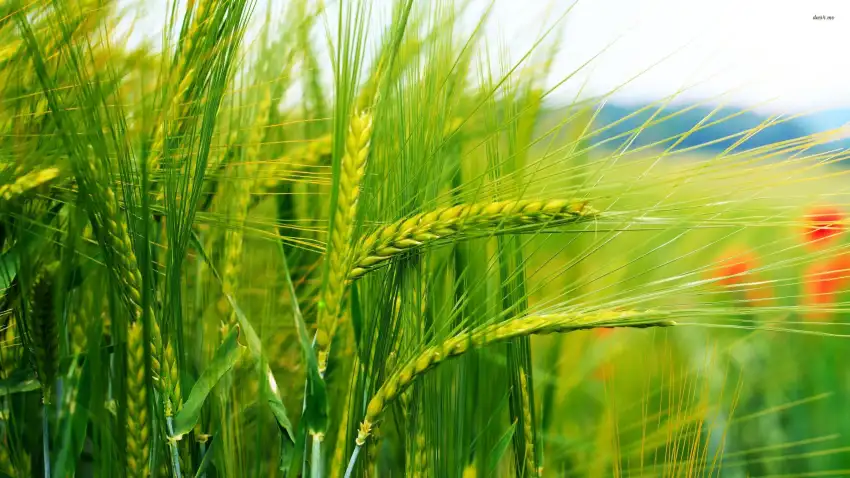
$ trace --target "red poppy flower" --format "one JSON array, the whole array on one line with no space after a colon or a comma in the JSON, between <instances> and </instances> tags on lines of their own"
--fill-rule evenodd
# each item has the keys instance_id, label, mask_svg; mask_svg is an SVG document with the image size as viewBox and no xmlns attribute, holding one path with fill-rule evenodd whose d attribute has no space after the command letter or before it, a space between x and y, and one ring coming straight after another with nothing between
<instances>
[{"instance_id":1,"label":"red poppy flower","mask_svg":"<svg viewBox=\"0 0 850 478\"><path fill-rule=\"evenodd\" d=\"M836 296L850 283L850 254L843 254L825 261L812 264L805 270L803 287L804 291L804 302L809 305L817 307L828 307L835 303ZM826 315L822 312L808 314L808 319L823 319Z\"/></svg>"},{"instance_id":2,"label":"red poppy flower","mask_svg":"<svg viewBox=\"0 0 850 478\"><path fill-rule=\"evenodd\" d=\"M717 261L717 266L711 271L711 276L716 279L718 284L726 286L733 286L742 284L750 280L751 271L756 267L756 262L755 257L751 252L744 250L739 250L726 253Z\"/></svg>"},{"instance_id":3,"label":"red poppy flower","mask_svg":"<svg viewBox=\"0 0 850 478\"><path fill-rule=\"evenodd\" d=\"M739 248L730 250L724 254L716 261L716 265L710 270L710 277L716 279L716 283L721 286L732 289L736 288L742 292L746 302L762 305L768 305L773 295L771 287L765 283L759 283L759 276L753 271L758 265L755 254L748 250Z\"/></svg>"},{"instance_id":4,"label":"red poppy flower","mask_svg":"<svg viewBox=\"0 0 850 478\"><path fill-rule=\"evenodd\" d=\"M805 217L806 225L804 231L804 238L807 243L815 247L823 247L831 242L846 230L845 217L843 212L838 208L834 206L819 206L809 210Z\"/></svg>"}]
</instances>

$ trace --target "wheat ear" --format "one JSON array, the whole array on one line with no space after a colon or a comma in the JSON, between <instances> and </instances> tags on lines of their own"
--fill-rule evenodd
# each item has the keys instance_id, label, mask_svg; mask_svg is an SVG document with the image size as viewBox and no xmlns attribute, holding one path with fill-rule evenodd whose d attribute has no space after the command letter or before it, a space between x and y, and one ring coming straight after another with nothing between
<instances>
[{"instance_id":1,"label":"wheat ear","mask_svg":"<svg viewBox=\"0 0 850 478\"><path fill-rule=\"evenodd\" d=\"M91 222L102 232L100 236L105 250L112 258L116 268L113 275L126 302L133 323L137 322L143 317L142 298L142 276L125 219L120 210L118 201L108 179L103 177L92 156L90 154L85 164L85 175L91 179L85 186L94 203L103 206L102 210L91 215ZM161 377L161 367L162 341L159 325L153 311L149 309L149 314L152 327L151 338L153 343L152 358L152 370L155 377ZM162 385L162 380L157 380L155 384Z\"/></svg>"},{"instance_id":2,"label":"wheat ear","mask_svg":"<svg viewBox=\"0 0 850 478\"><path fill-rule=\"evenodd\" d=\"M2 341L0 341L0 379L7 379L10 375L17 365L21 355L21 345L16 333L15 320L10 320L2 334Z\"/></svg>"},{"instance_id":3,"label":"wheat ear","mask_svg":"<svg viewBox=\"0 0 850 478\"><path fill-rule=\"evenodd\" d=\"M534 424L533 419L531 397L528 380L524 369L520 369L519 373L520 377L520 396L523 418L523 429L525 448L523 451L523 460L525 464L525 476L536 476L537 469L534 451Z\"/></svg>"},{"instance_id":4,"label":"wheat ear","mask_svg":"<svg viewBox=\"0 0 850 478\"><path fill-rule=\"evenodd\" d=\"M296 149L286 156L275 161L270 165L268 169L258 181L258 187L262 193L269 193L277 188L292 176L296 167L314 167L326 163L328 158L332 152L332 137L329 133L314 140L312 140L305 146Z\"/></svg>"},{"instance_id":5,"label":"wheat ear","mask_svg":"<svg viewBox=\"0 0 850 478\"><path fill-rule=\"evenodd\" d=\"M50 404L54 384L57 377L59 365L58 328L54 310L54 302L52 274L46 270L35 282L32 293L34 302L29 330L36 371L42 387L43 404Z\"/></svg>"},{"instance_id":6,"label":"wheat ear","mask_svg":"<svg viewBox=\"0 0 850 478\"><path fill-rule=\"evenodd\" d=\"M661 314L650 312L626 311L598 311L589 313L570 313L528 316L480 326L447 339L441 344L430 346L417 355L399 370L391 374L369 401L364 419L361 423L356 441L358 446L362 446L371 433L372 427L385 407L422 374L450 358L464 354L473 347L480 347L518 337L563 332L601 327L635 327L639 328L676 325L672 320L649 319L645 317L656 317Z\"/></svg>"},{"instance_id":7,"label":"wheat ear","mask_svg":"<svg viewBox=\"0 0 850 478\"><path fill-rule=\"evenodd\" d=\"M328 271L327 282L323 296L323 306L319 310L316 340L318 363L320 374L325 372L331 341L335 333L340 312L340 306L345 289L353 221L356 216L357 207L361 184L364 177L372 133L372 116L366 112L352 115L345 144L345 150L341 162L341 173L339 181L338 194L333 214L333 230L330 239L330 251L326 259L328 263Z\"/></svg>"},{"instance_id":8,"label":"wheat ear","mask_svg":"<svg viewBox=\"0 0 850 478\"><path fill-rule=\"evenodd\" d=\"M69 326L70 330L69 333L72 349L75 354L83 354L87 349L87 324L94 309L94 294L89 290L82 290L78 306L69 312Z\"/></svg>"},{"instance_id":9,"label":"wheat ear","mask_svg":"<svg viewBox=\"0 0 850 478\"><path fill-rule=\"evenodd\" d=\"M228 200L230 207L228 214L229 223L225 235L225 248L222 281L222 290L223 294L219 302L219 310L227 314L227 320L222 326L221 335L222 337L235 326L237 321L235 312L231 309L224 294L234 296L238 289L241 270L244 236L244 227L250 205L253 186L257 171L256 161L259 156L262 140L263 127L267 124L271 103L270 92L267 88L263 99L260 103L255 121L248 139L248 147L246 153L247 161L229 165L231 194Z\"/></svg>"},{"instance_id":10,"label":"wheat ear","mask_svg":"<svg viewBox=\"0 0 850 478\"><path fill-rule=\"evenodd\" d=\"M147 394L145 379L144 349L146 345L142 332L141 323L131 323L128 329L127 350L127 468L128 476L149 477L150 431L150 424L148 419Z\"/></svg>"},{"instance_id":11,"label":"wheat ear","mask_svg":"<svg viewBox=\"0 0 850 478\"><path fill-rule=\"evenodd\" d=\"M12 201L47 183L59 176L59 168L51 167L31 172L18 176L13 182L0 185L0 198L7 202Z\"/></svg>"},{"instance_id":12,"label":"wheat ear","mask_svg":"<svg viewBox=\"0 0 850 478\"><path fill-rule=\"evenodd\" d=\"M448 239L459 235L485 231L500 226L537 225L542 226L556 224L581 222L597 217L598 213L583 201L569 200L516 200L453 206L415 215L381 228L369 234L358 248L352 262L352 267L348 275L349 280L360 278L369 271L402 254L415 248L422 247L439 240Z\"/></svg>"},{"instance_id":13,"label":"wheat ear","mask_svg":"<svg viewBox=\"0 0 850 478\"><path fill-rule=\"evenodd\" d=\"M174 412L179 411L182 407L182 395L177 357L171 342L168 342L164 347L163 354L164 364L164 371L162 379L166 380L162 387L167 395L166 409L165 411L166 417L172 416Z\"/></svg>"}]
</instances>

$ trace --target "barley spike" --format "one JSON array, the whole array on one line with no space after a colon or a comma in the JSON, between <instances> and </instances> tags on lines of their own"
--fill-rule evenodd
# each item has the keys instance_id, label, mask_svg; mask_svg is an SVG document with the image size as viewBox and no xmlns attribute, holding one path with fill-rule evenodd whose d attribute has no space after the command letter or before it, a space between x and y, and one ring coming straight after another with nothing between
<instances>
[{"instance_id":1,"label":"barley spike","mask_svg":"<svg viewBox=\"0 0 850 478\"><path fill-rule=\"evenodd\" d=\"M466 353L470 348L483 346L522 336L564 332L601 327L659 327L676 325L672 320L647 319L664 314L646 311L602 311L584 313L573 313L538 315L516 318L502 322L482 325L447 339L441 344L434 345L426 348L389 377L369 401L365 417L360 426L356 443L362 446L370 435L374 424L385 407L422 374L448 359Z\"/></svg>"},{"instance_id":2,"label":"barley spike","mask_svg":"<svg viewBox=\"0 0 850 478\"><path fill-rule=\"evenodd\" d=\"M415 215L381 228L369 234L357 249L352 261L352 267L348 274L348 280L358 279L371 270L404 253L418 247L466 233L472 233L491 229L498 226L545 225L580 222L597 217L598 213L583 201L559 200L514 200L508 201L477 203L443 208Z\"/></svg>"},{"instance_id":3,"label":"barley spike","mask_svg":"<svg viewBox=\"0 0 850 478\"><path fill-rule=\"evenodd\" d=\"M141 324L137 322L129 325L127 344L127 468L128 476L148 477L149 471L150 435L147 402L147 391L145 379L144 349L146 344L143 337Z\"/></svg>"},{"instance_id":4,"label":"barley spike","mask_svg":"<svg viewBox=\"0 0 850 478\"><path fill-rule=\"evenodd\" d=\"M338 195L333 215L333 230L330 240L330 251L326 259L328 263L328 277L323 299L324 306L319 311L316 341L319 371L324 374L331 342L335 332L340 312L340 306L344 293L353 222L356 214L361 184L365 171L370 145L372 129L372 117L367 111L352 115L345 144L345 150L341 163L341 175L339 181Z\"/></svg>"},{"instance_id":5,"label":"barley spike","mask_svg":"<svg viewBox=\"0 0 850 478\"><path fill-rule=\"evenodd\" d=\"M0 198L6 202L10 202L34 189L55 179L59 174L59 169L54 167L48 168L24 174L15 179L12 183L0 185Z\"/></svg>"},{"instance_id":6,"label":"barley spike","mask_svg":"<svg viewBox=\"0 0 850 478\"><path fill-rule=\"evenodd\" d=\"M33 287L33 298L34 303L29 330L36 371L42 386L42 395L44 404L50 404L53 387L58 374L59 364L58 327L54 311L54 303L52 273L45 271L37 280Z\"/></svg>"}]
</instances>

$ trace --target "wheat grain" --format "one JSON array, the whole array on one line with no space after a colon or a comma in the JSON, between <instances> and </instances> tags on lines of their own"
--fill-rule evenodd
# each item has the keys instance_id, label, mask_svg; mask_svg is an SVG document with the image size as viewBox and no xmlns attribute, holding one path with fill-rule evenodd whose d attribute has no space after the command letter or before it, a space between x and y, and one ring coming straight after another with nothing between
<instances>
[{"instance_id":1,"label":"wheat grain","mask_svg":"<svg viewBox=\"0 0 850 478\"><path fill-rule=\"evenodd\" d=\"M573 313L540 315L517 318L502 322L480 326L447 339L443 343L426 348L403 367L391 375L369 401L365 417L360 426L356 443L362 446L370 434L374 423L388 403L393 400L417 378L432 368L450 358L465 354L470 348L483 346L517 337L563 332L601 327L647 327L670 326L676 324L671 320L647 318L663 315L655 312L619 311L599 311L588 313Z\"/></svg>"},{"instance_id":2,"label":"wheat grain","mask_svg":"<svg viewBox=\"0 0 850 478\"><path fill-rule=\"evenodd\" d=\"M147 477L149 473L150 433L150 424L148 418L147 388L145 382L145 374L144 351L146 344L143 337L141 324L137 322L129 325L127 344L127 469L129 476Z\"/></svg>"},{"instance_id":3,"label":"wheat grain","mask_svg":"<svg viewBox=\"0 0 850 478\"><path fill-rule=\"evenodd\" d=\"M595 218L598 213L583 201L567 200L517 200L453 206L415 215L379 229L368 235L357 249L348 278L352 280L359 278L371 270L412 249L422 247L439 240L449 239L458 235L485 231L500 226L535 225L545 226L554 224L573 223Z\"/></svg>"},{"instance_id":4,"label":"wheat grain","mask_svg":"<svg viewBox=\"0 0 850 478\"><path fill-rule=\"evenodd\" d=\"M320 373L324 373L327 366L327 360L331 341L335 333L340 312L340 306L345 288L353 220L356 216L357 207L361 184L363 178L369 153L372 130L372 119L370 113L362 112L352 116L345 145L345 151L341 163L341 173L339 181L338 195L333 214L333 229L330 241L330 252L326 258L328 274L326 285L322 300L323 306L319 309L316 343L319 368Z\"/></svg>"}]
</instances>

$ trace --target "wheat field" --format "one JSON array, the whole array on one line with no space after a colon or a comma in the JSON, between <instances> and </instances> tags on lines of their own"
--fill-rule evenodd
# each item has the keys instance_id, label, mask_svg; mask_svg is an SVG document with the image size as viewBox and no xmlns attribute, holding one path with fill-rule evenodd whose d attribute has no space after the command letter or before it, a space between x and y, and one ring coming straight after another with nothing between
<instances>
[{"instance_id":1,"label":"wheat field","mask_svg":"<svg viewBox=\"0 0 850 478\"><path fill-rule=\"evenodd\" d=\"M612 127L599 119L608 94L578 99L562 108L549 100L566 81L548 84L563 28L559 20L542 29L539 41L517 59L500 52L500 41L483 33L488 17L470 26L459 21L466 2L396 0L383 12L369 2L210 0L168 1L157 44L132 41L134 7L108 0L10 0L0 3L0 411L0 475L12 477L366 477L839 476L850 474L848 437L850 272L846 152L820 133L752 148L739 147L766 125L739 133L722 153L676 146L705 125L658 144L633 144L648 128L673 116L660 101L649 106L650 119L620 136L620 147L597 139Z\"/></svg>"}]
</instances>

